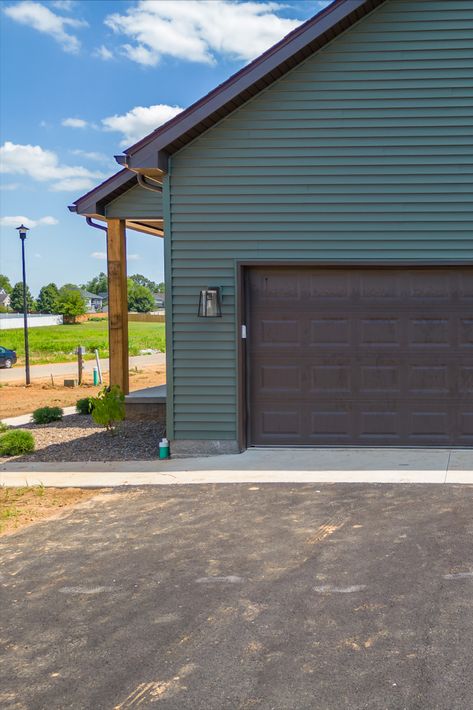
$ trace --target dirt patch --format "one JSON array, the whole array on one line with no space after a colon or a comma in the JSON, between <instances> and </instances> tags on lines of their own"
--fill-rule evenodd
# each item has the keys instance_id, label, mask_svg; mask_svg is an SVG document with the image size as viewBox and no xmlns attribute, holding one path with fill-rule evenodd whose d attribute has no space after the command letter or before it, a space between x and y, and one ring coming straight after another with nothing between
<instances>
[{"instance_id":1,"label":"dirt patch","mask_svg":"<svg viewBox=\"0 0 473 710\"><path fill-rule=\"evenodd\" d=\"M16 416L28 413L39 407L46 406L58 406L63 407L75 405L78 399L89 396L94 396L102 387L94 387L90 376L86 377L83 385L72 389L62 386L64 376L55 376L53 385L50 378L36 379L28 388L22 383L11 382L0 385L0 419ZM160 385L166 382L165 366L150 365L137 369L130 369L130 391ZM103 377L107 383L107 374Z\"/></svg>"},{"instance_id":2,"label":"dirt patch","mask_svg":"<svg viewBox=\"0 0 473 710\"><path fill-rule=\"evenodd\" d=\"M95 490L72 488L48 488L40 486L27 486L19 488L0 487L0 535L9 535L35 522L57 516L65 510L95 496L106 489Z\"/></svg>"},{"instance_id":3,"label":"dirt patch","mask_svg":"<svg viewBox=\"0 0 473 710\"><path fill-rule=\"evenodd\" d=\"M30 431L34 435L36 449L33 453L16 457L0 458L0 464L12 461L19 462L45 462L64 461L77 462L100 461L149 460L158 458L158 444L164 433L164 427L155 421L121 421L115 436L108 432L102 427L95 424L90 415L66 415L63 420L44 425L29 424L16 428Z\"/></svg>"}]
</instances>

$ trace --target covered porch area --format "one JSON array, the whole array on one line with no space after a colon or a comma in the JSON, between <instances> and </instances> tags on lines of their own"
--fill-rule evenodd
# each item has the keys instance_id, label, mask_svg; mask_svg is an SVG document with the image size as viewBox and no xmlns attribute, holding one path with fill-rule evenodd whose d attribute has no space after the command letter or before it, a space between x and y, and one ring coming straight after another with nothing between
<instances>
[{"instance_id":1,"label":"covered porch area","mask_svg":"<svg viewBox=\"0 0 473 710\"><path fill-rule=\"evenodd\" d=\"M85 216L88 225L104 232L106 240L108 291L109 371L109 385L118 385L125 395L126 417L132 419L155 420L165 425L166 413L166 385L154 386L130 392L129 361L127 255L127 230L164 239L162 200L162 185L158 180L144 179L124 169L70 206L70 210Z\"/></svg>"}]
</instances>

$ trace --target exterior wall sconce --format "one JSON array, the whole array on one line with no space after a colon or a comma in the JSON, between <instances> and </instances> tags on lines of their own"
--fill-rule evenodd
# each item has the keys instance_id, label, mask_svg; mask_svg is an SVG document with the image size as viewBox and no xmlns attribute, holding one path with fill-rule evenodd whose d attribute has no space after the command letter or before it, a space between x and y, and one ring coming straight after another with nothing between
<instances>
[{"instance_id":1,"label":"exterior wall sconce","mask_svg":"<svg viewBox=\"0 0 473 710\"><path fill-rule=\"evenodd\" d=\"M198 314L199 317L221 317L222 315L221 305L222 301L221 291L221 287L208 287L208 288L200 291Z\"/></svg>"}]
</instances>

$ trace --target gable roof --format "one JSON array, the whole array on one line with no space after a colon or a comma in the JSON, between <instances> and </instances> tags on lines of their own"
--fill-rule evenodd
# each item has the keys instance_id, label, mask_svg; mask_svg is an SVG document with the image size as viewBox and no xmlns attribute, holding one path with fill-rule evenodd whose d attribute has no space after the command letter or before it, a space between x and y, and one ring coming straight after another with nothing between
<instances>
[{"instance_id":1,"label":"gable roof","mask_svg":"<svg viewBox=\"0 0 473 710\"><path fill-rule=\"evenodd\" d=\"M80 289L80 293L83 298L90 299L98 299L103 300L102 296L99 295L91 292L84 289Z\"/></svg>"},{"instance_id":2,"label":"gable roof","mask_svg":"<svg viewBox=\"0 0 473 710\"><path fill-rule=\"evenodd\" d=\"M136 178L133 173L163 174L167 172L169 156L194 139L327 44L386 1L382 0L334 0L326 8L298 27L265 52L195 103L127 149L124 156L116 156L117 162L126 167L74 202L69 209L82 214L101 213L101 206L136 184Z\"/></svg>"}]
</instances>

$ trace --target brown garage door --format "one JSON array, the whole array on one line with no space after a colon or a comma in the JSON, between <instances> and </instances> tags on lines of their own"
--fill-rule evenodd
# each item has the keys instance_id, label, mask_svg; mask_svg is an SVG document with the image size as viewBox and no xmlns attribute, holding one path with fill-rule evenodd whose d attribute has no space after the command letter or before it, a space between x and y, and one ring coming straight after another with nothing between
<instances>
[{"instance_id":1,"label":"brown garage door","mask_svg":"<svg viewBox=\"0 0 473 710\"><path fill-rule=\"evenodd\" d=\"M259 267L248 270L248 364L249 443L260 445L473 445L473 268L353 268Z\"/></svg>"}]
</instances>

